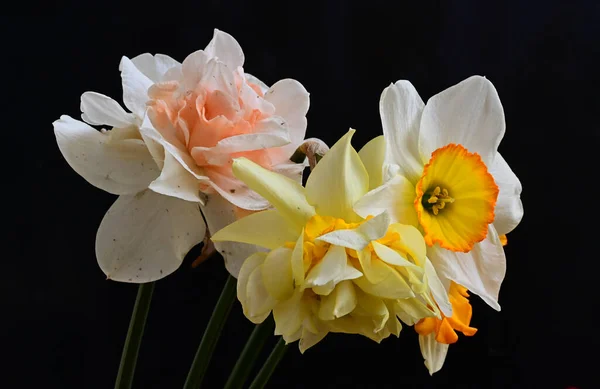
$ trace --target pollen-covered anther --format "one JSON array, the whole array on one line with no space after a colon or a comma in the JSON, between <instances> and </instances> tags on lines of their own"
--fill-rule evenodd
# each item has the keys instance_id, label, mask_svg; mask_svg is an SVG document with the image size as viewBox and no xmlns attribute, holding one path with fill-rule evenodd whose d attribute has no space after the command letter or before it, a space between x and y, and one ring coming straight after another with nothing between
<instances>
[{"instance_id":1,"label":"pollen-covered anther","mask_svg":"<svg viewBox=\"0 0 600 389\"><path fill-rule=\"evenodd\" d=\"M423 198L423 204L424 208L430 211L435 215L438 215L440 209L444 209L447 203L454 203L454 198L450 197L447 189L436 186L432 192L426 194Z\"/></svg>"}]
</instances>

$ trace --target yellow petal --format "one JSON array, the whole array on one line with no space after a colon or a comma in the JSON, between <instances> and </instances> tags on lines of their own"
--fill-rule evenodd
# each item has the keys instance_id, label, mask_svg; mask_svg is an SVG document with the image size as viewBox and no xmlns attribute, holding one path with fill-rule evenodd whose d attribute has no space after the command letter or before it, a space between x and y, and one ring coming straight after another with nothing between
<instances>
[{"instance_id":1,"label":"yellow petal","mask_svg":"<svg viewBox=\"0 0 600 389\"><path fill-rule=\"evenodd\" d=\"M343 316L353 311L357 303L356 293L352 281L345 280L339 283L329 295L322 297L318 315L321 320L332 320Z\"/></svg>"},{"instance_id":2,"label":"yellow petal","mask_svg":"<svg viewBox=\"0 0 600 389\"><path fill-rule=\"evenodd\" d=\"M368 173L369 177L369 190L372 190L382 184L383 180L383 166L386 150L385 136L381 135L368 142L358 153L358 154Z\"/></svg>"},{"instance_id":3,"label":"yellow petal","mask_svg":"<svg viewBox=\"0 0 600 389\"><path fill-rule=\"evenodd\" d=\"M303 239L304 235L304 231L303 229L297 240L292 253L291 263L293 276L295 285L300 286L304 284L305 279L304 256L304 243Z\"/></svg>"},{"instance_id":4,"label":"yellow petal","mask_svg":"<svg viewBox=\"0 0 600 389\"><path fill-rule=\"evenodd\" d=\"M302 355L305 351L319 342L327 335L327 331L317 333L313 333L304 329L302 333L302 336L299 342L299 348Z\"/></svg>"},{"instance_id":5,"label":"yellow petal","mask_svg":"<svg viewBox=\"0 0 600 389\"><path fill-rule=\"evenodd\" d=\"M389 231L398 233L400 240L396 241L392 246L392 248L404 251L410 255L417 265L423 268L426 260L426 252L427 248L421 232L416 228L412 226L398 223L390 224Z\"/></svg>"},{"instance_id":6,"label":"yellow petal","mask_svg":"<svg viewBox=\"0 0 600 389\"><path fill-rule=\"evenodd\" d=\"M345 272L347 264L347 257L345 249L340 246L331 246L321 261L311 269L307 276L306 281L307 286L323 286L329 283L334 282L340 278Z\"/></svg>"},{"instance_id":7,"label":"yellow petal","mask_svg":"<svg viewBox=\"0 0 600 389\"><path fill-rule=\"evenodd\" d=\"M292 253L291 249L281 247L271 251L266 257L262 266L262 273L264 285L270 295L277 300L286 300L292 295L294 291L291 260Z\"/></svg>"},{"instance_id":8,"label":"yellow petal","mask_svg":"<svg viewBox=\"0 0 600 389\"><path fill-rule=\"evenodd\" d=\"M373 332L379 332L384 328L390 316L387 307L382 299L360 291L357 295L357 306L361 309L357 309L356 314L362 316L367 316L372 320L373 326Z\"/></svg>"},{"instance_id":9,"label":"yellow petal","mask_svg":"<svg viewBox=\"0 0 600 389\"><path fill-rule=\"evenodd\" d=\"M298 234L290 224L277 210L267 210L246 216L228 225L215 233L211 236L211 240L215 241L231 241L251 244L270 249L281 247L288 241L293 241L297 238Z\"/></svg>"},{"instance_id":10,"label":"yellow petal","mask_svg":"<svg viewBox=\"0 0 600 389\"><path fill-rule=\"evenodd\" d=\"M359 278L354 281L363 291L378 297L392 299L413 297L415 296L411 288L403 278L397 271L391 271L385 279L375 285L371 283L364 277Z\"/></svg>"},{"instance_id":11,"label":"yellow petal","mask_svg":"<svg viewBox=\"0 0 600 389\"><path fill-rule=\"evenodd\" d=\"M299 288L288 300L278 303L273 309L273 316L276 324L275 335L283 335L287 342L301 329L303 318L301 314L301 301L303 292Z\"/></svg>"},{"instance_id":12,"label":"yellow petal","mask_svg":"<svg viewBox=\"0 0 600 389\"><path fill-rule=\"evenodd\" d=\"M351 147L351 140L354 130L350 130L347 134L338 141L324 156L311 173L306 183L306 197L309 203L315 206L318 214L331 216L343 219L347 222L357 222L362 220L353 210L353 204L368 191L369 183L368 174L356 151Z\"/></svg>"},{"instance_id":13,"label":"yellow petal","mask_svg":"<svg viewBox=\"0 0 600 389\"><path fill-rule=\"evenodd\" d=\"M246 303L243 307L244 313L249 320L256 324L260 323L266 319L270 313L276 302L274 298L268 293L263 283L262 270L262 265L259 265L253 270L248 279L246 290Z\"/></svg>"},{"instance_id":14,"label":"yellow petal","mask_svg":"<svg viewBox=\"0 0 600 389\"><path fill-rule=\"evenodd\" d=\"M314 209L307 201L304 189L298 182L284 176L263 168L255 163L245 158L236 158L233 163L232 169L235 176L271 203L280 213L296 227L298 232L315 213Z\"/></svg>"},{"instance_id":15,"label":"yellow petal","mask_svg":"<svg viewBox=\"0 0 600 389\"><path fill-rule=\"evenodd\" d=\"M268 253L261 252L257 252L246 259L243 264L238 275L237 284L237 297L243 307L246 303L246 290L249 278L251 273L259 266L263 263Z\"/></svg>"},{"instance_id":16,"label":"yellow petal","mask_svg":"<svg viewBox=\"0 0 600 389\"><path fill-rule=\"evenodd\" d=\"M398 252L391 248L377 242L373 240L372 245L375 252L380 259L388 264L393 266L404 267L410 268L413 272L423 274L423 270L418 266L414 264L407 259L401 256Z\"/></svg>"},{"instance_id":17,"label":"yellow petal","mask_svg":"<svg viewBox=\"0 0 600 389\"><path fill-rule=\"evenodd\" d=\"M367 250L357 251L359 261L363 272L368 282L371 283L376 284L383 281L393 270L391 267L382 261L375 257L373 257L371 251Z\"/></svg>"},{"instance_id":18,"label":"yellow petal","mask_svg":"<svg viewBox=\"0 0 600 389\"><path fill-rule=\"evenodd\" d=\"M394 311L401 319L404 323L410 326L413 325L423 318L434 317L435 313L430 309L420 300L417 298L411 298L407 299L398 299L394 301Z\"/></svg>"}]
</instances>

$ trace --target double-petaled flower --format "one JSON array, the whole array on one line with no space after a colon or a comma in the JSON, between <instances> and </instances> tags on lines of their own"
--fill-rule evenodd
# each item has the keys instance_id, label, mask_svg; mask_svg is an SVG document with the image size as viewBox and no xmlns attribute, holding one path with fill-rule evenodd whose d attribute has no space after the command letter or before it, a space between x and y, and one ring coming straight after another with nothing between
<instances>
[{"instance_id":1,"label":"double-petaled flower","mask_svg":"<svg viewBox=\"0 0 600 389\"><path fill-rule=\"evenodd\" d=\"M244 242L265 248L270 251L256 253L244 261L238 278L237 293L246 316L255 323L262 322L272 311L276 324L276 334L282 335L287 342L299 341L300 350L304 351L319 341L329 332L361 334L379 342L391 334L398 336L401 329L400 320L411 325L426 317L442 317L433 298L441 305L450 305L446 292L427 257L425 241L416 227L391 222L386 212L361 218L352 207L368 190L380 184L382 160L378 140L368 144L358 154L351 146L352 129L330 149L311 172L305 187L277 173L271 172L244 158L234 160L233 173L251 188L271 202L275 208L250 215L231 224L213 235L212 240Z\"/></svg>"},{"instance_id":2,"label":"double-petaled flower","mask_svg":"<svg viewBox=\"0 0 600 389\"><path fill-rule=\"evenodd\" d=\"M506 261L503 247L507 234L515 228L523 216L523 208L520 198L521 184L497 149L505 130L504 112L497 93L491 82L482 77L474 76L432 97L425 105L409 81L399 81L384 90L379 104L386 146L385 165L382 174L386 182L363 197L355 208L361 216L376 215L384 211L388 213L392 221L413 225L420 229L428 246L427 253L448 293L453 306L439 305L445 319L438 322L426 321L416 327L422 337L421 345L431 373L440 369L448 346L436 350L437 344L446 344L455 339L447 330L454 328L468 335L473 333L469 326L471 312L466 295L467 289L477 294L494 309L499 310L498 293L506 271Z\"/></svg>"},{"instance_id":3,"label":"double-petaled flower","mask_svg":"<svg viewBox=\"0 0 600 389\"><path fill-rule=\"evenodd\" d=\"M245 157L271 171L276 171L299 181L305 164L293 164L289 158L304 139L309 101L308 94L301 84L291 79L279 81L269 88L257 79L243 71L244 55L234 37L215 29L214 37L207 47L188 56L181 64L166 55L143 54L132 59L123 56L120 66L123 85L123 101L130 113L109 97L93 92L85 92L81 98L82 122L65 115L53 123L60 150L73 169L96 187L120 196L104 217L97 234L96 252L99 265L109 279L128 282L148 282L164 277L178 268L189 249L204 239L206 230L198 203L207 221L209 231L215 231L244 214L244 210L254 211L267 208L267 201L234 177L231 172L232 158ZM217 246L224 257L229 271L237 276L236 257L245 257L255 248L230 243ZM99 132L93 126L104 126Z\"/></svg>"}]
</instances>

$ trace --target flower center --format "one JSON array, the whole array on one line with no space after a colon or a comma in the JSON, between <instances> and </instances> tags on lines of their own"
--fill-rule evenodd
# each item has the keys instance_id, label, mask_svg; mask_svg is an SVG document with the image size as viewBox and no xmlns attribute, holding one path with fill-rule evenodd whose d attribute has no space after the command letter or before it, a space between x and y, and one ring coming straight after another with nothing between
<instances>
[{"instance_id":1,"label":"flower center","mask_svg":"<svg viewBox=\"0 0 600 389\"><path fill-rule=\"evenodd\" d=\"M416 186L416 196L414 203L420 224L425 233L424 237L427 244L431 246L436 243L447 250L466 252L470 251L475 243L482 241L487 236L488 226L494 219L494 211L499 190L492 176L478 154L470 152L460 144L450 144L434 151L429 162L424 168L422 175Z\"/></svg>"},{"instance_id":2,"label":"flower center","mask_svg":"<svg viewBox=\"0 0 600 389\"><path fill-rule=\"evenodd\" d=\"M450 197L447 189L441 189L440 186L436 186L434 190L424 194L421 201L424 208L428 211L433 213L434 215L438 215L439 211L445 208L446 203L452 203L455 201L454 198Z\"/></svg>"}]
</instances>

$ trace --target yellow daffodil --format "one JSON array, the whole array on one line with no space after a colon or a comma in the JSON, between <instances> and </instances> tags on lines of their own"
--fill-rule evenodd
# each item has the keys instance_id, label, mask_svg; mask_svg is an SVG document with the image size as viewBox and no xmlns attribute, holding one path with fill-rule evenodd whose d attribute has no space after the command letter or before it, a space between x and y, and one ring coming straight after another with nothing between
<instances>
[{"instance_id":1,"label":"yellow daffodil","mask_svg":"<svg viewBox=\"0 0 600 389\"><path fill-rule=\"evenodd\" d=\"M521 184L497 149L505 130L504 112L497 93L491 82L482 77L474 76L432 97L425 105L414 88L408 81L399 81L384 90L379 104L386 147L385 157L381 166L384 183L363 197L354 208L360 216L374 215L387 210L392 221L416 226L421 230L428 246L427 253L446 288L454 281L477 294L493 308L499 310L498 293L507 268L503 246L506 242L506 235L516 227L524 214L520 198ZM447 317L453 316L447 307L439 306Z\"/></svg>"},{"instance_id":2,"label":"yellow daffodil","mask_svg":"<svg viewBox=\"0 0 600 389\"><path fill-rule=\"evenodd\" d=\"M400 320L411 325L426 317L442 317L431 295L443 305L450 305L446 292L433 267L426 257L426 244L421 234L415 227L391 222L387 212L362 218L353 209L353 205L381 180L381 140L377 139L366 145L359 154L350 146L354 130L350 130L325 155L310 174L305 188L294 181L263 168L244 158L234 160L233 171L236 176L273 205L274 209L252 214L218 231L211 239L218 241L233 241L254 244L270 251L253 254L242 265L238 280L237 293L245 314L253 323L261 323L272 311L276 324L276 334L282 335L287 342L298 341L302 352L318 342L329 332L361 334L378 342L392 334L398 336L401 329Z\"/></svg>"},{"instance_id":3,"label":"yellow daffodil","mask_svg":"<svg viewBox=\"0 0 600 389\"><path fill-rule=\"evenodd\" d=\"M269 203L234 177L231 171L231 162L234 157L246 156L268 169L280 172L300 181L305 164L292 162L288 159L302 142L306 129L306 115L309 105L309 94L299 82L291 79L282 80L269 87L243 70L244 54L239 44L231 35L215 29L213 38L206 47L191 54L181 63L166 55L145 53L131 59L123 57L120 64L125 109L113 99L95 92L86 92L81 97L82 122L65 115L53 123L58 146L69 165L92 185L119 196L100 224L96 240L96 254L99 266L109 279L124 282L145 283L162 278L178 269L189 250L204 239L207 231L215 231L249 212L267 208ZM257 248L230 242L216 244L229 272L237 277L240 262ZM103 126L100 131L91 126Z\"/></svg>"}]
</instances>

